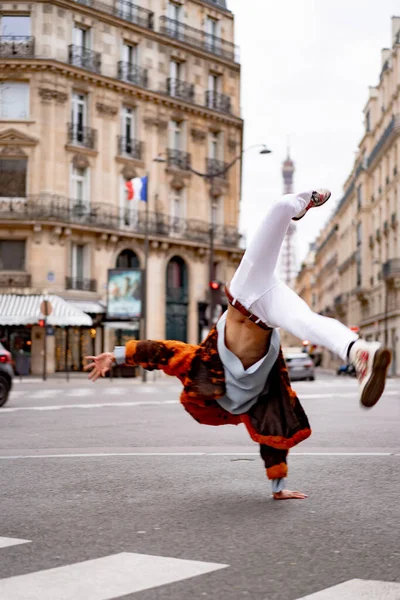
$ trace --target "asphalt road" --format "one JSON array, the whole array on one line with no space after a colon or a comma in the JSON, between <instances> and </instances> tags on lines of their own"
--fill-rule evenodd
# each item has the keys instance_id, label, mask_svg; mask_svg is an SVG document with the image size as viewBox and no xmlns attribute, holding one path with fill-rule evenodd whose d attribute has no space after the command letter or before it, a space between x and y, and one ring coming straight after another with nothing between
<instances>
[{"instance_id":1,"label":"asphalt road","mask_svg":"<svg viewBox=\"0 0 400 600\"><path fill-rule=\"evenodd\" d=\"M313 600L400 600L400 380L389 380L384 398L371 412L358 408L355 380L321 376L314 382L293 383L310 419L314 435L290 453L288 487L309 493L308 500L273 502L256 445L252 443L243 427L214 428L198 425L178 404L179 385L166 378L147 382L120 380L91 383L82 379L17 382L9 403L1 410L0 479L0 600L103 600L121 598L136 600L183 600L194 599L243 600L295 600L310 595Z\"/></svg>"}]
</instances>

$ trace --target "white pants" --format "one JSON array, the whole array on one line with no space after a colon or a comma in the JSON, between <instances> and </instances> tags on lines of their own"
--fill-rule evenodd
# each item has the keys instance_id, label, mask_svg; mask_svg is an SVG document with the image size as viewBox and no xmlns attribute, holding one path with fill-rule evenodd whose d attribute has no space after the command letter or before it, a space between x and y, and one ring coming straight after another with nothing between
<instances>
[{"instance_id":1,"label":"white pants","mask_svg":"<svg viewBox=\"0 0 400 600\"><path fill-rule=\"evenodd\" d=\"M248 247L230 285L230 294L244 306L271 327L281 327L302 340L308 340L313 344L323 346L346 360L349 344L359 338L356 334L337 320L322 316L312 311L309 307L299 296L277 277L275 272L280 251L285 235L292 218L306 207L311 197L311 191L298 194L287 194L275 203L265 217Z\"/></svg>"}]
</instances>

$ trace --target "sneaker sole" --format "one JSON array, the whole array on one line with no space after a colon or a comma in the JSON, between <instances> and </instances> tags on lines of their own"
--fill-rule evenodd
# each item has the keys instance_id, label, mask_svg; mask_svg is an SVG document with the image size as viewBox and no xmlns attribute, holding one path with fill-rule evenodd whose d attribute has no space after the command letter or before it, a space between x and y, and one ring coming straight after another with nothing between
<instances>
[{"instance_id":1,"label":"sneaker sole","mask_svg":"<svg viewBox=\"0 0 400 600\"><path fill-rule=\"evenodd\" d=\"M376 404L382 395L385 387L386 377L392 358L392 354L390 350L386 349L379 349L375 354L372 372L370 379L367 384L366 384L361 396L361 403L365 408L370 408Z\"/></svg>"},{"instance_id":2,"label":"sneaker sole","mask_svg":"<svg viewBox=\"0 0 400 600\"><path fill-rule=\"evenodd\" d=\"M292 218L292 220L297 221L301 220L306 214L308 212L307 209L304 209L304 213L303 211L297 216ZM320 204L314 206L314 209L323 205L330 199L331 195L331 193L329 193L329 196Z\"/></svg>"}]
</instances>

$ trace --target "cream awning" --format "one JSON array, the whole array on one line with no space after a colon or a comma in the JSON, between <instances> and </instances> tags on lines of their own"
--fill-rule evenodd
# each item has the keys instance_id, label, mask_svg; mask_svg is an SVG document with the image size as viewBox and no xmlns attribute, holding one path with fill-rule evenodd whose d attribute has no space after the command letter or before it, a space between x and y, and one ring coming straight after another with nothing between
<instances>
[{"instance_id":1,"label":"cream awning","mask_svg":"<svg viewBox=\"0 0 400 600\"><path fill-rule=\"evenodd\" d=\"M22 325L37 324L39 320L44 318L40 311L40 305L44 299L48 300L51 304L53 310L51 315L47 317L47 324L53 326L92 326L92 321L91 317L75 306L59 297L54 295L29 295L7 294L0 294L0 325Z\"/></svg>"}]
</instances>

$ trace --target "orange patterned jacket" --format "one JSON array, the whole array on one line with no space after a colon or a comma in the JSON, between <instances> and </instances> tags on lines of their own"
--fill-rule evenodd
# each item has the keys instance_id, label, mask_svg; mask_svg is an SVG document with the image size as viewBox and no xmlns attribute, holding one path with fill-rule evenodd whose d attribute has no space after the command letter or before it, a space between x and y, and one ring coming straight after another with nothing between
<instances>
[{"instance_id":1,"label":"orange patterned jacket","mask_svg":"<svg viewBox=\"0 0 400 600\"><path fill-rule=\"evenodd\" d=\"M281 350L269 377L269 391L261 395L255 405L245 414L233 415L221 407L216 400L225 395L225 383L224 368L219 356L217 344L218 334L214 327L207 338L198 345L192 345L177 341L129 341L126 345L126 365L139 365L148 370L161 369L168 375L177 376L184 386L180 400L187 412L199 423L216 426L229 424L236 425L244 423L251 438L261 445L261 454L266 466L267 474L270 479L286 477L287 473L286 461L288 450L311 435L311 431L307 417L295 393L291 387L285 362Z\"/></svg>"}]
</instances>

